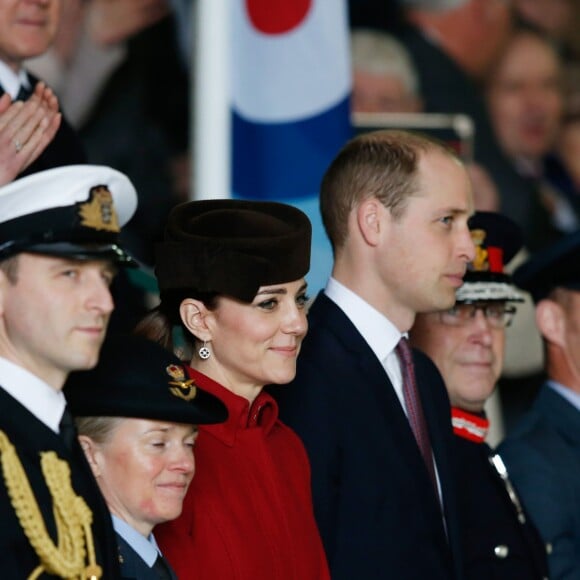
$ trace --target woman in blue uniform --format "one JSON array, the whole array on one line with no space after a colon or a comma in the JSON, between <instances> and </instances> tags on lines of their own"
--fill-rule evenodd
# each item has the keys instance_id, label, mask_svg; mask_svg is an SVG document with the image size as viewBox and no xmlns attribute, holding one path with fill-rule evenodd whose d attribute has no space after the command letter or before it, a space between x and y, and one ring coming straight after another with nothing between
<instances>
[{"instance_id":1,"label":"woman in blue uniform","mask_svg":"<svg viewBox=\"0 0 580 580\"><path fill-rule=\"evenodd\" d=\"M200 389L189 378L184 364L171 353L155 343L137 336L113 336L104 343L98 365L92 370L72 374L65 386L65 394L78 428L79 440L111 513L118 544L122 578L146 580L175 579L175 575L159 551L153 533L154 526L177 517L181 512L183 499L195 472L193 448L197 434L197 424L223 422L227 417L226 408L216 397Z\"/></svg>"}]
</instances>

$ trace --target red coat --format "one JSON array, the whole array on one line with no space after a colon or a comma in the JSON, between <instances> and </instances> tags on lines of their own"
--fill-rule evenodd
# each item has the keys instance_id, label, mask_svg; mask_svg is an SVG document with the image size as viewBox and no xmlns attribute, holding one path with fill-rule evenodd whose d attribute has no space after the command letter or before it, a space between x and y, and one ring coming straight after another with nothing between
<instances>
[{"instance_id":1,"label":"red coat","mask_svg":"<svg viewBox=\"0 0 580 580\"><path fill-rule=\"evenodd\" d=\"M308 459L302 443L294 432L279 421L277 403L263 391L250 406L247 400L232 393L220 385L195 371L191 371L192 377L199 386L219 397L228 406L229 416L227 423L201 426L195 449L196 473L184 502L182 515L178 519L155 528L155 536L164 554L181 580L317 580L330 578L322 545L313 515Z\"/></svg>"}]
</instances>

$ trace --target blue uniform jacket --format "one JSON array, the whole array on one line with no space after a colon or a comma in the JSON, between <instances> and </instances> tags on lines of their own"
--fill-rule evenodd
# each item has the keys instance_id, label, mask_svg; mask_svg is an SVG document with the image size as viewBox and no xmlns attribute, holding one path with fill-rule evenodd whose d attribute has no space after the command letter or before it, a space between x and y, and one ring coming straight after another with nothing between
<instances>
[{"instance_id":1,"label":"blue uniform jacket","mask_svg":"<svg viewBox=\"0 0 580 580\"><path fill-rule=\"evenodd\" d=\"M580 411L545 384L540 390L532 408L500 446L499 450L518 489L525 505L544 540L552 547L548 559L551 579L580 579Z\"/></svg>"},{"instance_id":2,"label":"blue uniform jacket","mask_svg":"<svg viewBox=\"0 0 580 580\"><path fill-rule=\"evenodd\" d=\"M159 580L158 574L150 567L147 564L131 546L127 541L118 534L115 533L119 551L119 560L121 568L121 578L124 580ZM170 570L173 580L177 580L175 574Z\"/></svg>"}]
</instances>

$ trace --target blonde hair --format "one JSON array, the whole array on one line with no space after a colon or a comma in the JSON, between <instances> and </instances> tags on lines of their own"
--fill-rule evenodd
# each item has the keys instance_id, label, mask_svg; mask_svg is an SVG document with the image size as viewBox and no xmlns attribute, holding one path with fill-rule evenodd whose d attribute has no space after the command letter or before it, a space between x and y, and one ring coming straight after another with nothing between
<instances>
[{"instance_id":1,"label":"blonde hair","mask_svg":"<svg viewBox=\"0 0 580 580\"><path fill-rule=\"evenodd\" d=\"M122 419L119 417L99 417L75 417L74 421L79 435L83 435L88 437L99 444L105 443L109 441L113 433Z\"/></svg>"}]
</instances>

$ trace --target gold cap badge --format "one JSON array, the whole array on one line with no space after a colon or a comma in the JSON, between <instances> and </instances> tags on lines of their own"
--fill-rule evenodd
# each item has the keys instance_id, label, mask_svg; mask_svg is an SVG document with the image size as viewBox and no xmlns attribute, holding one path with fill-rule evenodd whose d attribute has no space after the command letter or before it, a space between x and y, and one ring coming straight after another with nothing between
<instances>
[{"instance_id":1,"label":"gold cap badge","mask_svg":"<svg viewBox=\"0 0 580 580\"><path fill-rule=\"evenodd\" d=\"M117 215L114 207L112 194L104 184L91 188L88 201L79 205L79 215L81 219L81 225L89 228L114 232L119 232L120 228Z\"/></svg>"},{"instance_id":2,"label":"gold cap badge","mask_svg":"<svg viewBox=\"0 0 580 580\"><path fill-rule=\"evenodd\" d=\"M483 229L474 229L470 231L472 240L475 246L475 256L473 262L467 268L472 271L489 271L488 251L483 246L483 244L487 234Z\"/></svg>"},{"instance_id":3,"label":"gold cap badge","mask_svg":"<svg viewBox=\"0 0 580 580\"><path fill-rule=\"evenodd\" d=\"M195 398L197 393L197 389L193 380L191 379L186 380L184 369L177 365L170 365L166 367L167 374L174 380L169 382L170 387L170 392L175 396L187 401L189 401Z\"/></svg>"}]
</instances>

